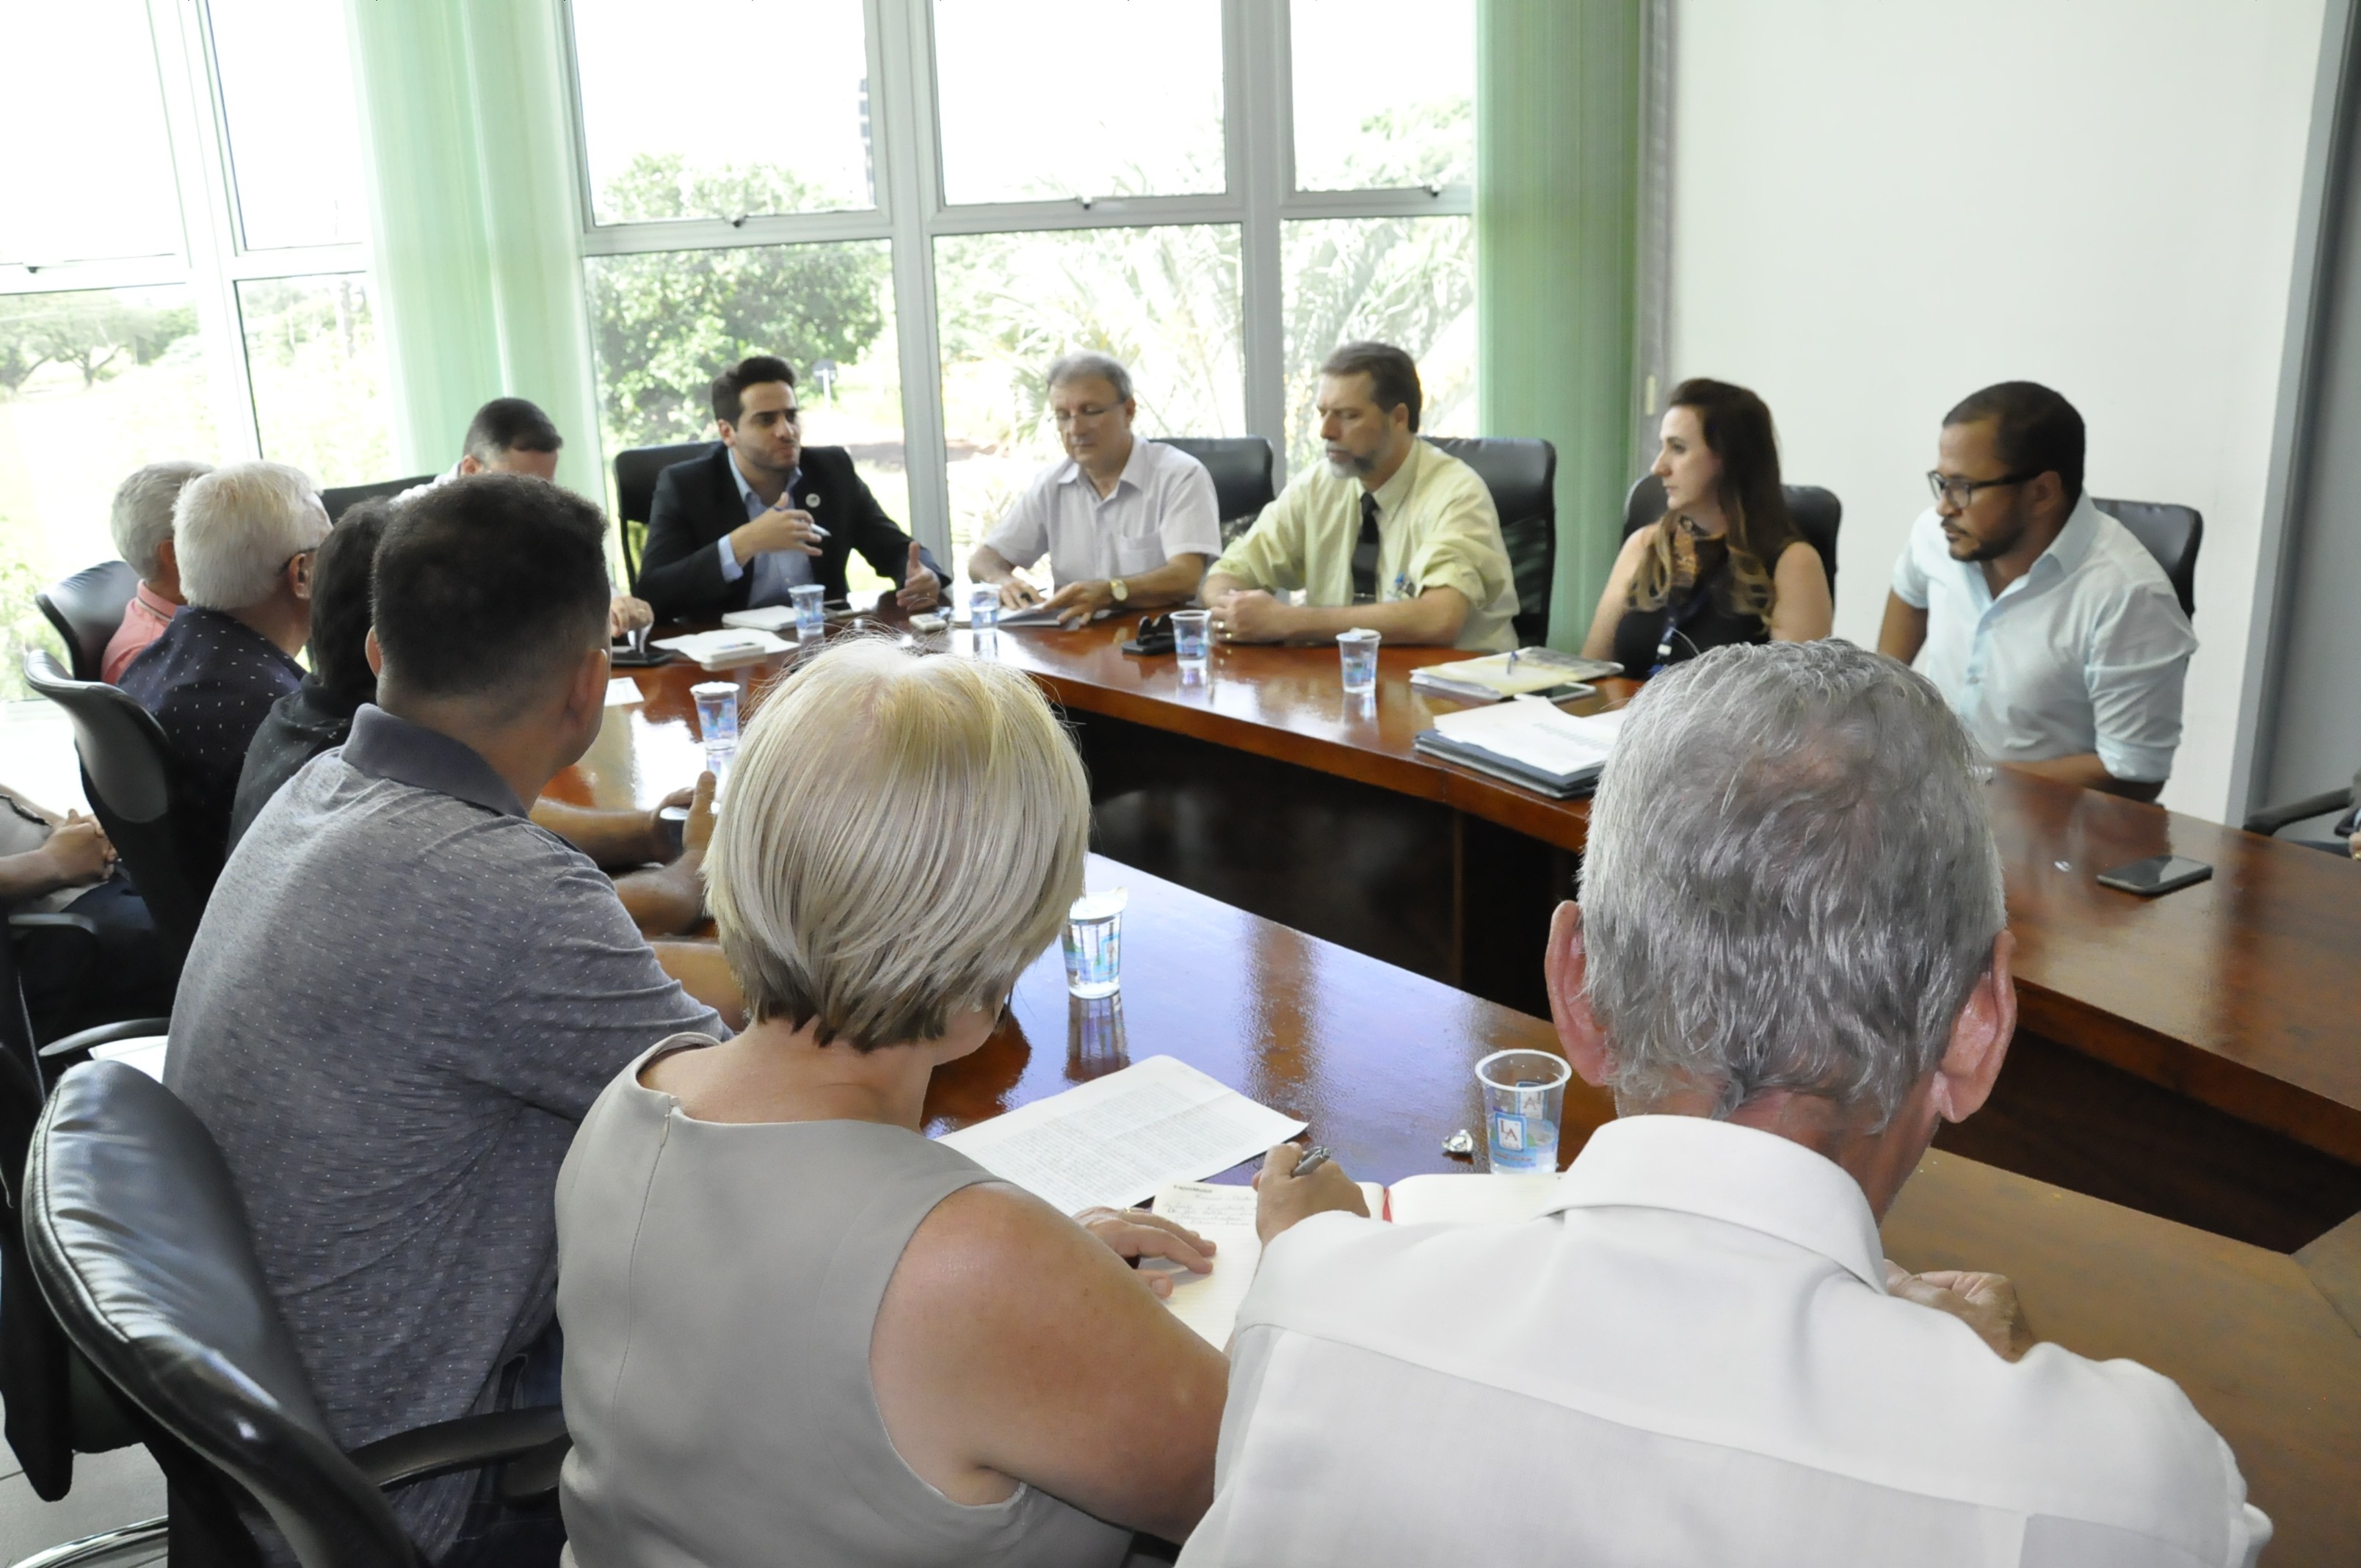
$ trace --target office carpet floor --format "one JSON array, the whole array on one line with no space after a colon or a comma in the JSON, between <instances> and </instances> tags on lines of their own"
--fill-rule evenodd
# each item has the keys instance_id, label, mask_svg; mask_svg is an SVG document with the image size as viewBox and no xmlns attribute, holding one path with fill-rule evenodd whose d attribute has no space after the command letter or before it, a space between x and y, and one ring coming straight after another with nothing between
<instances>
[{"instance_id":1,"label":"office carpet floor","mask_svg":"<svg viewBox=\"0 0 2361 1568\"><path fill-rule=\"evenodd\" d=\"M52 1504L36 1497L13 1453L0 1444L0 1563L9 1564L60 1543L162 1514L165 1505L164 1480L145 1450L138 1446L76 1458L72 1486L67 1497Z\"/></svg>"}]
</instances>

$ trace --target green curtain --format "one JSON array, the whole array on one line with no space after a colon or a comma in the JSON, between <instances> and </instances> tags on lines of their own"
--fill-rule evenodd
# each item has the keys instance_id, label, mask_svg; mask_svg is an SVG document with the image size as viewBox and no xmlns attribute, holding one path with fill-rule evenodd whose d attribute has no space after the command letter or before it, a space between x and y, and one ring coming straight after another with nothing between
<instances>
[{"instance_id":1,"label":"green curtain","mask_svg":"<svg viewBox=\"0 0 2361 1568\"><path fill-rule=\"evenodd\" d=\"M580 253L563 39L548 0L346 0L371 224L377 309L392 378L398 467L406 474L440 470L456 460L467 421L485 400L506 394L529 398L547 411L566 438L558 480L587 495L603 498L605 488Z\"/></svg>"},{"instance_id":2,"label":"green curtain","mask_svg":"<svg viewBox=\"0 0 2361 1568\"><path fill-rule=\"evenodd\" d=\"M1553 646L1578 645L1619 544L1621 501L1632 476L1640 175L1643 143L1642 47L1646 0L1478 0L1477 237L1481 422L1488 433L1547 438L1556 446L1559 543L1550 624Z\"/></svg>"}]
</instances>

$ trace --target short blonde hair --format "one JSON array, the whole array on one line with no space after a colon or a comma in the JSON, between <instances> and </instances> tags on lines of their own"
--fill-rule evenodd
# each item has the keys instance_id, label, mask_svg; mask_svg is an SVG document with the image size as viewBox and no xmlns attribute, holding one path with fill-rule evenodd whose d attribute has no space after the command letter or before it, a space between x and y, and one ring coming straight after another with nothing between
<instances>
[{"instance_id":1,"label":"short blonde hair","mask_svg":"<svg viewBox=\"0 0 2361 1568\"><path fill-rule=\"evenodd\" d=\"M191 606L225 611L243 610L269 598L288 560L319 545L331 527L312 479L300 469L273 462L242 462L225 466L189 481L180 491L173 510L174 542L183 596Z\"/></svg>"},{"instance_id":2,"label":"short blonde hair","mask_svg":"<svg viewBox=\"0 0 2361 1568\"><path fill-rule=\"evenodd\" d=\"M757 1022L779 1016L799 1029L817 1020L817 1040L867 1050L940 1037L958 1011L995 1006L1057 933L1084 883L1089 794L1081 759L1046 699L1025 675L998 663L919 655L876 639L830 647L774 689L747 729L704 867L722 949Z\"/></svg>"}]
</instances>

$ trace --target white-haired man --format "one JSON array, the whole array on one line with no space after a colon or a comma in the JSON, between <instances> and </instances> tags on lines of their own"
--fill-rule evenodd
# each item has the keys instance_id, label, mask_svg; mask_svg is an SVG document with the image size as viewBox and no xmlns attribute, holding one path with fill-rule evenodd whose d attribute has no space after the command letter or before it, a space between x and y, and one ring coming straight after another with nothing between
<instances>
[{"instance_id":1,"label":"white-haired man","mask_svg":"<svg viewBox=\"0 0 2361 1568\"><path fill-rule=\"evenodd\" d=\"M1137 406L1128 368L1106 355L1082 352L1057 360L1048 374L1049 406L1067 458L1038 474L970 558L969 574L973 582L998 584L1002 604L1016 609L1046 604L1066 624L1080 624L1102 613L1190 602L1222 544L1218 504L1210 473L1197 459L1166 444L1137 440L1132 433ZM1054 590L1047 598L1017 572L1048 554Z\"/></svg>"},{"instance_id":2,"label":"white-haired man","mask_svg":"<svg viewBox=\"0 0 2361 1568\"><path fill-rule=\"evenodd\" d=\"M1586 1080L1613 1087L1620 1117L1594 1133L1535 1220L1457 1229L1380 1225L1357 1217L1358 1191L1332 1164L1299 1178L1292 1149L1275 1150L1259 1179L1263 1264L1239 1316L1213 1505L1180 1562L1431 1563L1478 1543L1498 1562L1605 1563L2250 1564L2270 1535L2227 1448L2170 1381L2127 1361L2097 1363L2030 1340L2007 1281L1983 1274L1906 1275L1883 1260L1877 1224L1944 1122L1973 1113L1998 1075L2016 1017L1999 863L1965 731L1930 682L1866 650L1824 641L1719 648L1653 679L1632 708L1594 804L1580 904L1560 906L1550 937L1547 987L1565 1054Z\"/></svg>"},{"instance_id":3,"label":"white-haired man","mask_svg":"<svg viewBox=\"0 0 2361 1568\"><path fill-rule=\"evenodd\" d=\"M211 465L188 459L148 464L126 477L115 494L110 519L111 534L120 558L132 566L140 580L121 622L103 653L101 679L115 684L136 657L159 637L183 604L172 537L174 505L181 491L190 480L212 471Z\"/></svg>"},{"instance_id":4,"label":"white-haired man","mask_svg":"<svg viewBox=\"0 0 2361 1568\"><path fill-rule=\"evenodd\" d=\"M189 481L175 503L173 540L186 609L124 672L118 684L157 718L173 757L175 791L190 815L196 850L217 858L225 850L232 803L248 744L274 703L299 686L303 672L295 658L309 636L312 555L330 528L313 480L289 466L249 461L227 466Z\"/></svg>"}]
</instances>

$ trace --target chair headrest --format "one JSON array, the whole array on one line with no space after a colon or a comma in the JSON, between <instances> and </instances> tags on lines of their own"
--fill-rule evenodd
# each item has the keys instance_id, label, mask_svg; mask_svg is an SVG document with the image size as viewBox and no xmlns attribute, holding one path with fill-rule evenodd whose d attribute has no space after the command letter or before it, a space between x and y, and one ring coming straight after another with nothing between
<instances>
[{"instance_id":1,"label":"chair headrest","mask_svg":"<svg viewBox=\"0 0 2361 1568\"><path fill-rule=\"evenodd\" d=\"M165 766L166 746L160 728L134 697L111 685L73 680L44 649L28 652L23 665L27 685L62 707L75 729L78 753L92 787L108 811L126 821L144 824L162 818L170 805L169 777Z\"/></svg>"}]
</instances>

